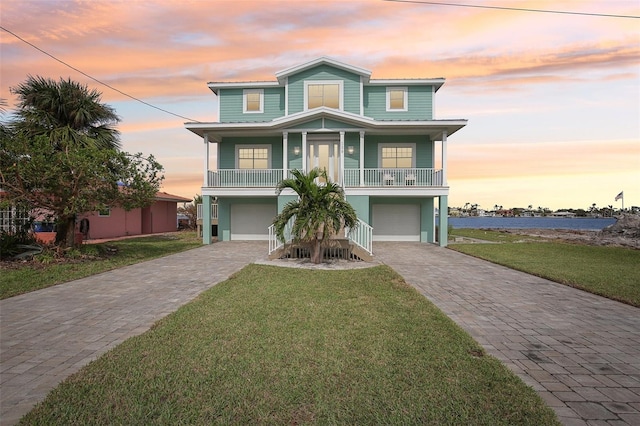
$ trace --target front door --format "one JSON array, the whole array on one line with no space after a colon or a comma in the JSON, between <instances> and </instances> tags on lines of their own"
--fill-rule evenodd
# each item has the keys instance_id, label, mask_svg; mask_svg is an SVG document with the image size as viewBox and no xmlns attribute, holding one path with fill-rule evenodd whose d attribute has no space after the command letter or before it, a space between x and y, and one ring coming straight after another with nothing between
<instances>
[{"instance_id":1,"label":"front door","mask_svg":"<svg viewBox=\"0 0 640 426\"><path fill-rule=\"evenodd\" d=\"M326 170L328 177L334 182L339 182L339 143L331 140L317 140L315 141L309 141L308 148L308 159L309 169L318 168L321 170ZM320 178L321 183L325 181Z\"/></svg>"}]
</instances>

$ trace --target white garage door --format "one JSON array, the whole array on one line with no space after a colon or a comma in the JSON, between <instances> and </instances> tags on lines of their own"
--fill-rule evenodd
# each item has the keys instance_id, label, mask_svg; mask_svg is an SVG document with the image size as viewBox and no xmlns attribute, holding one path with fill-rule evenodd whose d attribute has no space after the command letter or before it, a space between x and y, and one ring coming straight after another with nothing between
<instances>
[{"instance_id":1,"label":"white garage door","mask_svg":"<svg viewBox=\"0 0 640 426\"><path fill-rule=\"evenodd\" d=\"M268 240L268 229L277 213L277 208L275 204L231 204L231 240Z\"/></svg>"},{"instance_id":2,"label":"white garage door","mask_svg":"<svg viewBox=\"0 0 640 426\"><path fill-rule=\"evenodd\" d=\"M416 204L403 205L380 204L372 206L372 215L373 237L373 241L420 241L420 206Z\"/></svg>"}]
</instances>

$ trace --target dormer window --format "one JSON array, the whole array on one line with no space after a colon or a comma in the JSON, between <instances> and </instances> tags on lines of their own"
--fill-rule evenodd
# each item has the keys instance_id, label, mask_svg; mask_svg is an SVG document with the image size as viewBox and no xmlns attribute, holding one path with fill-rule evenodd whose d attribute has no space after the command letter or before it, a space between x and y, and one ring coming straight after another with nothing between
<instances>
[{"instance_id":1,"label":"dormer window","mask_svg":"<svg viewBox=\"0 0 640 426\"><path fill-rule=\"evenodd\" d=\"M340 109L342 108L342 101L343 85L341 81L309 81L305 83L305 101L306 109L312 109L325 106L329 108Z\"/></svg>"},{"instance_id":2,"label":"dormer window","mask_svg":"<svg viewBox=\"0 0 640 426\"><path fill-rule=\"evenodd\" d=\"M243 92L243 113L263 113L264 93L263 89L245 89Z\"/></svg>"},{"instance_id":3,"label":"dormer window","mask_svg":"<svg viewBox=\"0 0 640 426\"><path fill-rule=\"evenodd\" d=\"M408 111L408 92L407 87L387 87L386 98L386 111Z\"/></svg>"}]
</instances>

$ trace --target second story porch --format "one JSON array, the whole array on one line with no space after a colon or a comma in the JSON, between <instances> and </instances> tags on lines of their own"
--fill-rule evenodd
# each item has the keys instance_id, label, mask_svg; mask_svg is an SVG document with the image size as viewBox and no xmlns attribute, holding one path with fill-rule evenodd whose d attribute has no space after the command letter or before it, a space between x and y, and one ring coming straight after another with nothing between
<instances>
[{"instance_id":1,"label":"second story porch","mask_svg":"<svg viewBox=\"0 0 640 426\"><path fill-rule=\"evenodd\" d=\"M345 169L337 173L337 182L345 188L381 188L396 187L419 188L442 187L444 181L443 169L427 168L360 168L356 169ZM207 188L275 188L279 182L285 178L285 170L281 169L223 169L221 170L208 170L207 175ZM291 169L287 169L287 178L291 177Z\"/></svg>"}]
</instances>

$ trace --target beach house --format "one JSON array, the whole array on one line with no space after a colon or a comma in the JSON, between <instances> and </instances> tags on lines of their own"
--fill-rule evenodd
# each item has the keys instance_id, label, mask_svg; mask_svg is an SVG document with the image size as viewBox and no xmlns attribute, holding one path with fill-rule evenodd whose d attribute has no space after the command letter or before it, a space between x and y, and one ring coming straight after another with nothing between
<instances>
[{"instance_id":1,"label":"beach house","mask_svg":"<svg viewBox=\"0 0 640 426\"><path fill-rule=\"evenodd\" d=\"M357 211L360 223L356 238L384 241L416 241L447 245L447 212L449 189L447 178L447 139L467 124L466 119L435 119L435 95L445 82L444 78L371 79L371 71L326 56L276 72L273 81L211 82L207 85L215 95L218 118L216 122L189 122L184 126L203 140L203 170L202 197L203 243L210 244L212 223L217 222L218 240L267 240L272 219L294 195L286 192L276 195L275 186L294 169L309 170L316 167L327 170L329 178L343 186L347 199Z\"/></svg>"}]
</instances>

